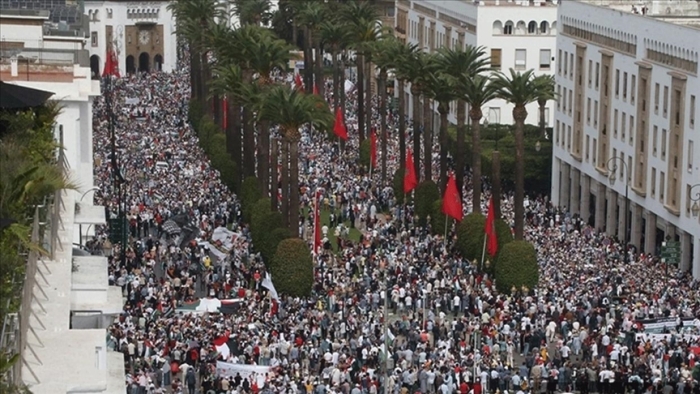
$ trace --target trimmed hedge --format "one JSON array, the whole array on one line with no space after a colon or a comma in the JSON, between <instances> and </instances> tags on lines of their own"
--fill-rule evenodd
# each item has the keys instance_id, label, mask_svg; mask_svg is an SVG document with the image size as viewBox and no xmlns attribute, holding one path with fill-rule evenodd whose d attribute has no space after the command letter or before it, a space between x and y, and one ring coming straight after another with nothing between
<instances>
[{"instance_id":1,"label":"trimmed hedge","mask_svg":"<svg viewBox=\"0 0 700 394\"><path fill-rule=\"evenodd\" d=\"M240 192L241 205L244 221L250 222L253 207L262 196L260 188L260 184L257 178L253 176L245 178L241 186L241 194ZM269 210L270 205L268 205Z\"/></svg>"},{"instance_id":2,"label":"trimmed hedge","mask_svg":"<svg viewBox=\"0 0 700 394\"><path fill-rule=\"evenodd\" d=\"M495 222L495 227L497 236L499 251L504 246L514 240L513 235L511 231L511 227L502 219L497 219Z\"/></svg>"},{"instance_id":3,"label":"trimmed hedge","mask_svg":"<svg viewBox=\"0 0 700 394\"><path fill-rule=\"evenodd\" d=\"M236 163L232 160L230 156L226 151L226 139L225 135L221 133L217 133L212 138L212 145L210 151L207 153L212 165L220 174L222 182L231 190L237 190L237 182L236 180L238 171Z\"/></svg>"},{"instance_id":4,"label":"trimmed hedge","mask_svg":"<svg viewBox=\"0 0 700 394\"><path fill-rule=\"evenodd\" d=\"M288 235L281 239L272 238L272 232L275 230L283 227L283 217L281 213L277 211L269 211L259 219L262 221L255 226L256 230L252 233L255 249L260 252L265 262L271 260L280 241L287 238L292 238Z\"/></svg>"},{"instance_id":5,"label":"trimmed hedge","mask_svg":"<svg viewBox=\"0 0 700 394\"><path fill-rule=\"evenodd\" d=\"M250 210L250 231L254 234L260 231L258 227L262 222L264 216L271 212L271 202L269 198L261 198L253 204Z\"/></svg>"},{"instance_id":6,"label":"trimmed hedge","mask_svg":"<svg viewBox=\"0 0 700 394\"><path fill-rule=\"evenodd\" d=\"M452 226L455 220L450 217L447 217L442 211L442 199L438 199L432 203L431 224L431 232L436 235L439 234L445 236L445 223L447 219L448 232Z\"/></svg>"},{"instance_id":7,"label":"trimmed hedge","mask_svg":"<svg viewBox=\"0 0 700 394\"><path fill-rule=\"evenodd\" d=\"M360 144L359 155L359 159L360 165L364 167L369 171L371 154L371 141L367 138Z\"/></svg>"},{"instance_id":8,"label":"trimmed hedge","mask_svg":"<svg viewBox=\"0 0 700 394\"><path fill-rule=\"evenodd\" d=\"M264 260L262 261L270 261L274 258L274 254L282 241L293 238L294 234L287 228L283 227L278 227L264 234L262 238L263 245L258 249L260 252ZM280 216L281 219L281 213Z\"/></svg>"},{"instance_id":9,"label":"trimmed hedge","mask_svg":"<svg viewBox=\"0 0 700 394\"><path fill-rule=\"evenodd\" d=\"M483 250L484 233L485 221L486 219L484 215L477 213L470 213L457 225L457 247L463 257L471 261L475 259L480 262Z\"/></svg>"},{"instance_id":10,"label":"trimmed hedge","mask_svg":"<svg viewBox=\"0 0 700 394\"><path fill-rule=\"evenodd\" d=\"M410 203L411 201L411 193L405 194L403 190L404 180L404 168L400 168L395 171L393 178L393 189L394 195L396 199L397 204L404 204L404 198L406 197L407 202Z\"/></svg>"},{"instance_id":11,"label":"trimmed hedge","mask_svg":"<svg viewBox=\"0 0 700 394\"><path fill-rule=\"evenodd\" d=\"M278 246L273 258L268 264L268 268L272 275L272 278L278 291L283 294L295 297L305 297L311 294L314 282L313 263L310 250L307 244L304 240L297 238L290 238L282 241Z\"/></svg>"},{"instance_id":12,"label":"trimmed hedge","mask_svg":"<svg viewBox=\"0 0 700 394\"><path fill-rule=\"evenodd\" d=\"M433 205L436 200L440 199L440 194L437 185L431 180L420 182L415 191L414 212L419 218L419 222L421 226L425 226L427 216L432 216L433 212Z\"/></svg>"},{"instance_id":13,"label":"trimmed hedge","mask_svg":"<svg viewBox=\"0 0 700 394\"><path fill-rule=\"evenodd\" d=\"M496 289L503 294L510 294L513 287L518 291L524 286L529 289L533 289L537 285L539 277L539 270L535 248L532 244L526 241L513 241L504 245L500 250L495 268Z\"/></svg>"}]
</instances>

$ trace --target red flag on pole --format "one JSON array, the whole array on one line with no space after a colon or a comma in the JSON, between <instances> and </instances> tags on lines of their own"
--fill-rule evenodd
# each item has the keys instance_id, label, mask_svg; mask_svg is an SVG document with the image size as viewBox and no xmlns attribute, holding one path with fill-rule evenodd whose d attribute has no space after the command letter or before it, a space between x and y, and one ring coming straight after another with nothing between
<instances>
[{"instance_id":1,"label":"red flag on pole","mask_svg":"<svg viewBox=\"0 0 700 394\"><path fill-rule=\"evenodd\" d=\"M316 191L315 205L314 210L314 240L313 253L318 254L321 247L321 234L320 213L319 209L320 203L320 191Z\"/></svg>"},{"instance_id":2,"label":"red flag on pole","mask_svg":"<svg viewBox=\"0 0 700 394\"><path fill-rule=\"evenodd\" d=\"M333 127L334 134L344 141L348 139L347 129L345 125L344 120L343 112L339 106L336 110L336 114L334 128Z\"/></svg>"},{"instance_id":3,"label":"red flag on pole","mask_svg":"<svg viewBox=\"0 0 700 394\"><path fill-rule=\"evenodd\" d=\"M222 125L224 130L228 129L227 128L228 120L228 98L224 96L223 101L222 120Z\"/></svg>"},{"instance_id":4,"label":"red flag on pole","mask_svg":"<svg viewBox=\"0 0 700 394\"><path fill-rule=\"evenodd\" d=\"M489 201L488 213L485 225L485 235L487 238L486 242L487 244L487 251L490 256L493 257L497 254L498 249L498 245L497 236L495 228L495 211L493 201L493 197Z\"/></svg>"},{"instance_id":5,"label":"red flag on pole","mask_svg":"<svg viewBox=\"0 0 700 394\"><path fill-rule=\"evenodd\" d=\"M102 76L104 77L111 76L120 77L119 72L118 60L115 52L114 52L110 46L107 50L107 54L106 58L103 72Z\"/></svg>"},{"instance_id":6,"label":"red flag on pole","mask_svg":"<svg viewBox=\"0 0 700 394\"><path fill-rule=\"evenodd\" d=\"M370 134L370 158L371 166L374 168L378 167L377 166L377 140L375 130L373 127Z\"/></svg>"},{"instance_id":7,"label":"red flag on pole","mask_svg":"<svg viewBox=\"0 0 700 394\"><path fill-rule=\"evenodd\" d=\"M414 164L412 152L411 150L408 150L406 160L406 164L404 178L404 193L408 193L417 187L417 180L416 175L414 171Z\"/></svg>"},{"instance_id":8,"label":"red flag on pole","mask_svg":"<svg viewBox=\"0 0 700 394\"><path fill-rule=\"evenodd\" d=\"M296 74L294 82L295 84L295 88L299 90L303 90L303 83L300 74Z\"/></svg>"},{"instance_id":9,"label":"red flag on pole","mask_svg":"<svg viewBox=\"0 0 700 394\"><path fill-rule=\"evenodd\" d=\"M461 221L463 217L462 202L457 188L456 181L454 174L450 174L443 197L442 208L442 212L458 221Z\"/></svg>"}]
</instances>

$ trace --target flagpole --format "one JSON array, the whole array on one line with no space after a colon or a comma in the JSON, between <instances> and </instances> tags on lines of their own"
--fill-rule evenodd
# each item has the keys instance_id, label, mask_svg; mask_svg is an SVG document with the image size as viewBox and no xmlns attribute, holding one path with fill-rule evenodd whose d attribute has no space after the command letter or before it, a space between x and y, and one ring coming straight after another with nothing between
<instances>
[{"instance_id":1,"label":"flagpole","mask_svg":"<svg viewBox=\"0 0 700 394\"><path fill-rule=\"evenodd\" d=\"M445 215L445 238L444 242L446 243L447 237L448 223L449 217L446 213Z\"/></svg>"},{"instance_id":2,"label":"flagpole","mask_svg":"<svg viewBox=\"0 0 700 394\"><path fill-rule=\"evenodd\" d=\"M484 240L483 245L481 258L480 267L479 266L480 271L483 271L483 265L485 256L486 246L488 235L486 234L484 234Z\"/></svg>"}]
</instances>

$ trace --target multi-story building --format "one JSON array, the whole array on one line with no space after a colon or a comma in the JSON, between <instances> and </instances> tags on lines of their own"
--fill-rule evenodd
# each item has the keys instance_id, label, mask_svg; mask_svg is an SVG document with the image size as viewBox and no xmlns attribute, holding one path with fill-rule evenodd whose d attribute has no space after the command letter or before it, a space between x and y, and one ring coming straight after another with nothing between
<instances>
[{"instance_id":1,"label":"multi-story building","mask_svg":"<svg viewBox=\"0 0 700 394\"><path fill-rule=\"evenodd\" d=\"M53 203L55 216L41 224L51 228L44 240L49 244L50 254L38 264L36 258L29 260L19 324L13 328L19 341L16 349L22 357L14 381L26 384L33 393L124 393L124 366L122 353L109 351L105 336L105 328L122 310L121 288L108 285L107 257L97 256L74 256L74 243L82 243L85 234L95 234L88 226L105 224L105 209L92 204L94 191L93 166L92 112L93 100L100 95L100 82L90 79L89 56L85 46L88 36L85 30L53 29L49 11L24 9L20 10L1 9L2 40L0 47L0 81L51 93L51 99L59 101L60 112L56 119L55 136L61 147L59 157L68 178L77 187L58 194ZM36 271L41 274L41 280L34 280ZM85 232L79 230L85 224Z\"/></svg>"},{"instance_id":2,"label":"multi-story building","mask_svg":"<svg viewBox=\"0 0 700 394\"><path fill-rule=\"evenodd\" d=\"M95 78L102 72L106 60L107 52L110 48L116 52L120 73L132 73L139 71L160 70L170 72L176 68L177 58L177 40L175 34L175 25L172 13L167 7L170 2L166 0L137 2L114 0L110 1L98 0L84 0L84 6L89 22L89 42L90 62L92 73Z\"/></svg>"},{"instance_id":3,"label":"multi-story building","mask_svg":"<svg viewBox=\"0 0 700 394\"><path fill-rule=\"evenodd\" d=\"M565 1L559 6L556 75L558 99L555 112L552 188L552 200L602 230L648 253L658 253L663 241L680 242L680 269L691 270L694 278L700 278L700 221L693 213L693 199L700 197L700 180L700 134L698 96L700 96L699 62L700 22L696 3L694 17L692 7L675 12L676 2L646 1L620 7L621 2L609 2L618 9L600 6L601 2Z\"/></svg>"},{"instance_id":4,"label":"multi-story building","mask_svg":"<svg viewBox=\"0 0 700 394\"><path fill-rule=\"evenodd\" d=\"M397 36L407 42L416 44L426 51L431 52L443 47L483 46L490 57L494 69L507 72L511 68L520 71L534 69L536 75L545 74L551 75L554 67L557 26L557 0L478 0L474 1L430 0L397 0L396 21L395 31ZM491 123L511 124L513 120L512 115L512 105L502 100L492 100L482 110L485 118ZM539 109L536 103L527 106L528 116L526 123L538 124L539 120ZM551 126L553 101L545 109L546 126ZM410 88L406 90L409 117L412 111ZM450 122L456 123L456 107L452 106L449 118Z\"/></svg>"}]
</instances>

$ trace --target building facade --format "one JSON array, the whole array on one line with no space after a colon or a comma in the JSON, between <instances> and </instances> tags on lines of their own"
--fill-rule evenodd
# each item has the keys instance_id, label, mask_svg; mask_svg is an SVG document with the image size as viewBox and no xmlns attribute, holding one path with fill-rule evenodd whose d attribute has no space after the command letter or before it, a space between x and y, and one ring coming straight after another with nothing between
<instances>
[{"instance_id":1,"label":"building facade","mask_svg":"<svg viewBox=\"0 0 700 394\"><path fill-rule=\"evenodd\" d=\"M109 47L116 51L120 73L129 73L158 70L169 72L177 67L177 40L175 34L175 24L172 14L167 7L170 1L112 1L86 0L84 6L89 22L89 42L87 47L90 53L90 64L93 77L101 76Z\"/></svg>"},{"instance_id":2,"label":"building facade","mask_svg":"<svg viewBox=\"0 0 700 394\"><path fill-rule=\"evenodd\" d=\"M651 8L622 11L583 2L566 1L559 6L556 75L558 100L555 112L552 188L552 199L555 204L567 207L597 228L628 242L641 251L658 254L662 242L667 240L680 242L680 268L692 271L694 278L700 278L700 220L692 213L693 198L700 197L700 186L692 190L692 186L700 184L700 134L698 97L700 93L698 70L700 31L700 19L696 16L672 17L673 12L657 16L650 12Z\"/></svg>"},{"instance_id":3,"label":"building facade","mask_svg":"<svg viewBox=\"0 0 700 394\"><path fill-rule=\"evenodd\" d=\"M469 1L435 0L431 1L417 0L397 0L396 21L395 34L405 42L416 44L425 51L432 52L442 47L483 46L491 59L492 65L495 70L507 72L511 68L520 71L534 69L536 75L546 74L551 75L554 69L557 26L557 0L491 0ZM502 100L492 100L482 110L485 118L491 123L513 124L512 110L513 106ZM539 109L536 103L527 106L528 115L526 122L532 124L539 124ZM550 127L553 116L553 102L547 105L545 111L546 126ZM453 104L448 118L452 123L456 123L456 108ZM412 109L410 89L406 90L409 117Z\"/></svg>"}]
</instances>

